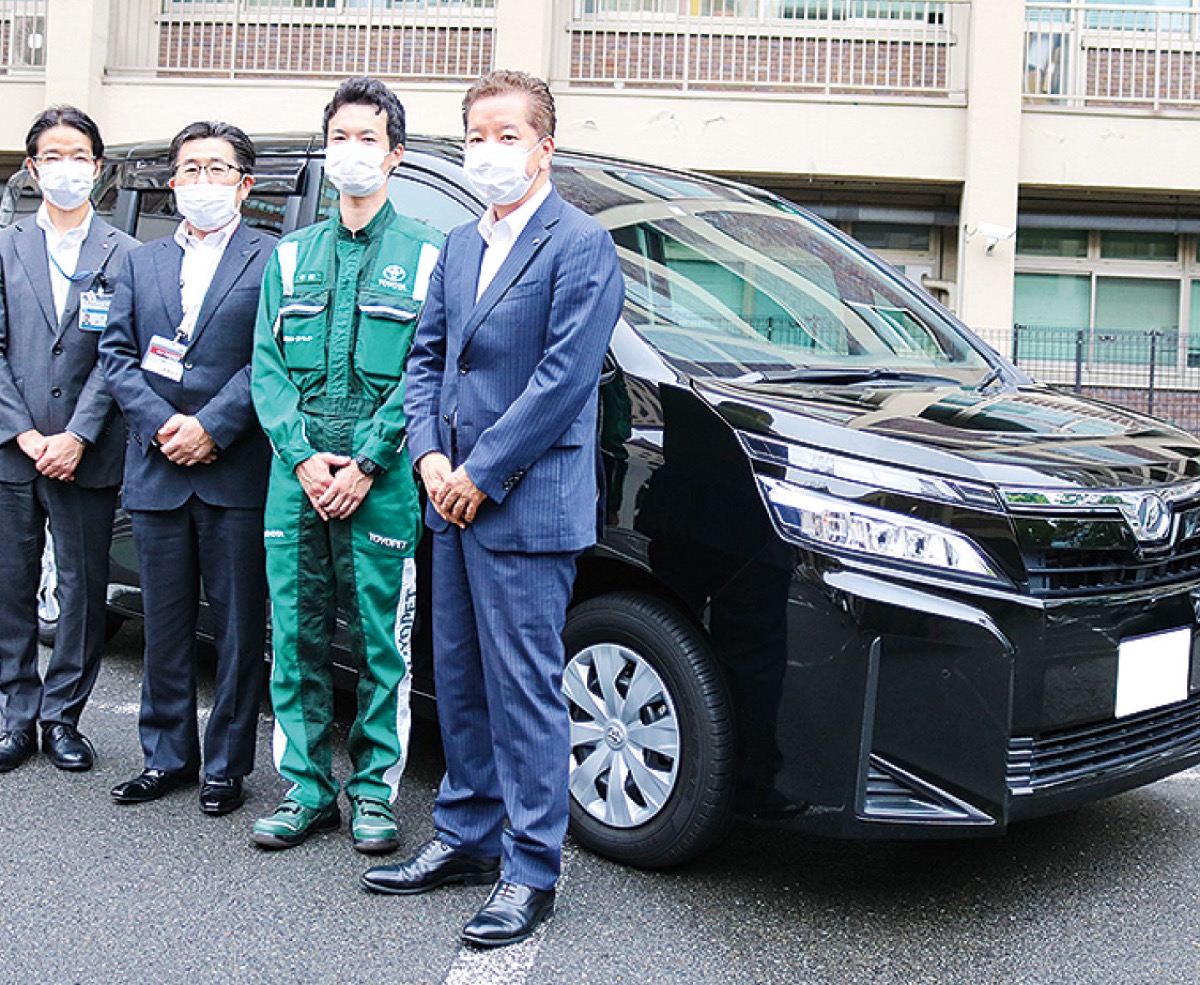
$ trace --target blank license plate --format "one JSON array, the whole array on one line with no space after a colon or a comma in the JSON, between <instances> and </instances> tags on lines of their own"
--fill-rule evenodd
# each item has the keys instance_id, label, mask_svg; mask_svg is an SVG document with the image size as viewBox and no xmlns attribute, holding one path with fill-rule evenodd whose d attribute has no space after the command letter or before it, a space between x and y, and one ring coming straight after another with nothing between
<instances>
[{"instance_id":1,"label":"blank license plate","mask_svg":"<svg viewBox=\"0 0 1200 985\"><path fill-rule=\"evenodd\" d=\"M1119 644L1115 714L1118 718L1185 700L1188 693L1192 632L1189 627L1124 640Z\"/></svg>"}]
</instances>

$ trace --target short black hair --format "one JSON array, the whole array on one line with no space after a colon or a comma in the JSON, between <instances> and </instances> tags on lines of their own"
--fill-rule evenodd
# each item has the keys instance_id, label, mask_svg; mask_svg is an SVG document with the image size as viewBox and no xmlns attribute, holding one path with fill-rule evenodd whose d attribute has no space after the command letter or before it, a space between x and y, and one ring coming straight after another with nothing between
<instances>
[{"instance_id":1,"label":"short black hair","mask_svg":"<svg viewBox=\"0 0 1200 985\"><path fill-rule=\"evenodd\" d=\"M26 136L26 150L28 158L37 158L39 137L47 130L60 125L72 128L80 132L90 140L94 158L99 159L103 157L104 146L99 129L94 120L83 111L71 105L62 104L49 107L40 113L33 122Z\"/></svg>"},{"instance_id":2,"label":"short black hair","mask_svg":"<svg viewBox=\"0 0 1200 985\"><path fill-rule=\"evenodd\" d=\"M256 153L253 143L244 131L233 125L216 121L197 121L183 128L172 140L169 149L170 162L173 167L176 163L182 145L190 141L213 138L224 140L232 147L237 165L244 175L252 172L256 161Z\"/></svg>"},{"instance_id":3,"label":"short black hair","mask_svg":"<svg viewBox=\"0 0 1200 985\"><path fill-rule=\"evenodd\" d=\"M394 93L381 80L361 76L347 79L339 86L330 102L325 108L323 116L323 139L327 142L330 119L345 105L356 104L372 106L386 114L389 151L403 145L406 139L406 124L404 107Z\"/></svg>"}]
</instances>

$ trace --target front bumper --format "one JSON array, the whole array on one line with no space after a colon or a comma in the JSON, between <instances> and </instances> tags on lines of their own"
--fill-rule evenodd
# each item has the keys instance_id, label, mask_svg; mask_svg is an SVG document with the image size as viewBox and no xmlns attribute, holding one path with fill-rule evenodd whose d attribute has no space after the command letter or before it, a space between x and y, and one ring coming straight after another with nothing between
<instances>
[{"instance_id":1,"label":"front bumper","mask_svg":"<svg viewBox=\"0 0 1200 985\"><path fill-rule=\"evenodd\" d=\"M1148 783L1200 763L1200 673L1195 626L1200 579L1159 590L1052 601L903 580L888 572L850 569L798 550L789 608L789 658L778 737L784 760L777 785L796 825L817 832L847 837L918 837L1001 833L1009 823L1083 805ZM1121 641L1187 627L1191 634L1185 698L1119 718L1114 715Z\"/></svg>"}]
</instances>

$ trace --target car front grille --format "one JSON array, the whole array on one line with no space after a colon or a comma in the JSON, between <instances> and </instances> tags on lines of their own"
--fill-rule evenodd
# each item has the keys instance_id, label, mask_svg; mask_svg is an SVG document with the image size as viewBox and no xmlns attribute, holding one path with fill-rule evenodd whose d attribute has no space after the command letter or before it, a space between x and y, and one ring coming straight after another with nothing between
<instances>
[{"instance_id":1,"label":"car front grille","mask_svg":"<svg viewBox=\"0 0 1200 985\"><path fill-rule=\"evenodd\" d=\"M1138 546L1122 519L1110 517L1020 517L1017 521L1030 594L1044 598L1084 597L1117 591L1169 586L1200 576L1200 509L1193 504L1179 513L1172 542L1165 545Z\"/></svg>"},{"instance_id":2,"label":"car front grille","mask_svg":"<svg viewBox=\"0 0 1200 985\"><path fill-rule=\"evenodd\" d=\"M1185 550L1177 550L1164 557L1139 559L1130 552L1118 551L1060 550L1043 552L1026 564L1031 594L1045 598L1085 596L1125 589L1166 586L1200 575L1200 544L1192 544Z\"/></svg>"},{"instance_id":3,"label":"car front grille","mask_svg":"<svg viewBox=\"0 0 1200 985\"><path fill-rule=\"evenodd\" d=\"M1200 695L1180 703L1116 720L1070 728L1035 737L1013 737L1008 744L1007 782L1010 793L1016 796L1029 796L1063 787L1080 780L1093 781L1103 775L1116 775L1190 753L1200 752Z\"/></svg>"}]
</instances>

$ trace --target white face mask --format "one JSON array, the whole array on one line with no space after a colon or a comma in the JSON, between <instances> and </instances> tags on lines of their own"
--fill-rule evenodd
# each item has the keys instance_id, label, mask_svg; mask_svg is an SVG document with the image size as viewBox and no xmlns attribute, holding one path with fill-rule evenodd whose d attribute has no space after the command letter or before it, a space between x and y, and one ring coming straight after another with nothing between
<instances>
[{"instance_id":1,"label":"white face mask","mask_svg":"<svg viewBox=\"0 0 1200 985\"><path fill-rule=\"evenodd\" d=\"M193 228L203 232L212 232L228 224L238 212L239 204L237 197L239 185L220 185L209 183L177 186L173 189L178 210Z\"/></svg>"},{"instance_id":2,"label":"white face mask","mask_svg":"<svg viewBox=\"0 0 1200 985\"><path fill-rule=\"evenodd\" d=\"M388 153L383 147L354 140L347 140L328 145L325 154L325 174L339 191L353 197L362 198L370 196L380 188L387 179L387 174L382 170L384 161Z\"/></svg>"},{"instance_id":3,"label":"white face mask","mask_svg":"<svg viewBox=\"0 0 1200 985\"><path fill-rule=\"evenodd\" d=\"M467 180L475 191L490 205L509 205L517 202L528 192L536 176L526 174L526 163L529 155L537 147L527 148L517 145L507 145L496 142L485 142L466 147L464 158L464 169Z\"/></svg>"},{"instance_id":4,"label":"white face mask","mask_svg":"<svg viewBox=\"0 0 1200 985\"><path fill-rule=\"evenodd\" d=\"M70 160L64 160L40 165L37 169L37 179L43 195L52 204L65 211L71 211L80 206L88 199L94 183L95 169L94 165Z\"/></svg>"}]
</instances>

